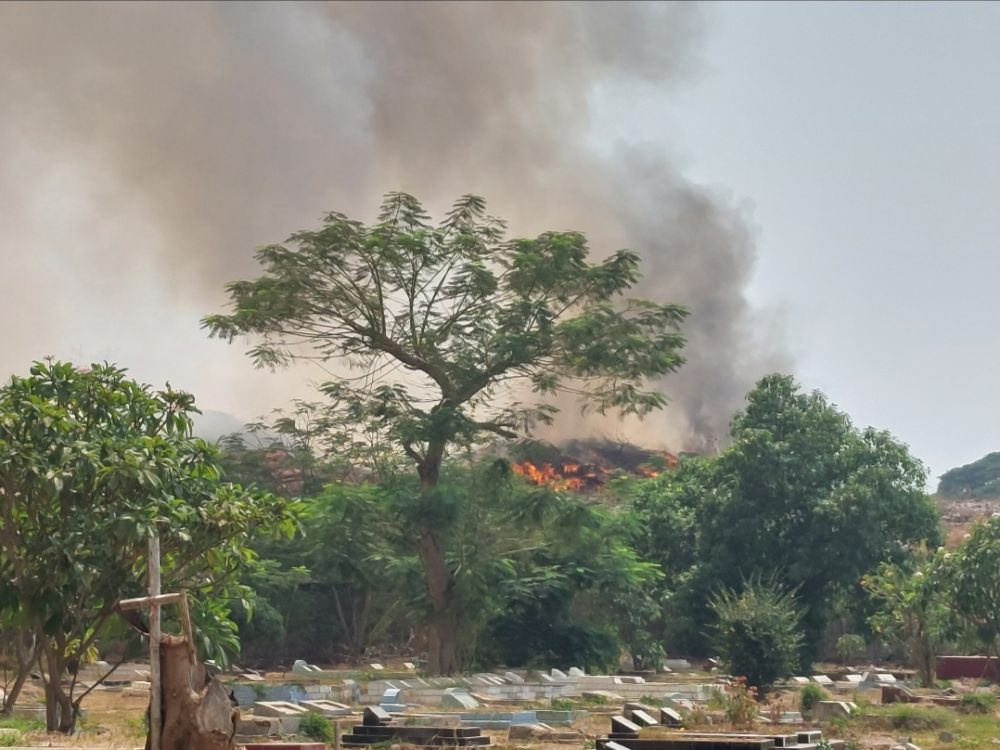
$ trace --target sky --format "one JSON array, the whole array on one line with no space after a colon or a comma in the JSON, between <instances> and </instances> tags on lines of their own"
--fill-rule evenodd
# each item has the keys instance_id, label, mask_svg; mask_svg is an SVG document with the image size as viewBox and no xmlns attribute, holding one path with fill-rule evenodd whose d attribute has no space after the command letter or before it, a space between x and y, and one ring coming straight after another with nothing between
<instances>
[{"instance_id":1,"label":"sky","mask_svg":"<svg viewBox=\"0 0 1000 750\"><path fill-rule=\"evenodd\" d=\"M1000 323L1000 212L994 207L1000 194L1000 3L731 3L712 9L702 78L686 89L675 109L651 108L647 126L661 117L669 123L691 179L728 190L749 204L757 240L757 265L748 293L755 305L779 310L798 379L806 386L822 390L859 424L886 428L905 441L936 475L1000 449L1000 347L996 346Z\"/></svg>"},{"instance_id":2,"label":"sky","mask_svg":"<svg viewBox=\"0 0 1000 750\"><path fill-rule=\"evenodd\" d=\"M792 371L805 387L821 389L859 424L889 429L930 466L932 476L1000 448L997 331L1000 215L992 206L1000 192L1000 3L764 3L742 2L662 7L524 5L481 11L439 5L383 17L372 7L275 4L100 5L2 4L0 12L0 257L0 313L4 321L0 374L21 373L38 357L118 361L147 383L169 382L196 392L202 407L251 419L302 394L321 373L254 372L239 347L207 340L197 321L223 304L222 282L253 273L252 248L311 225L324 210L364 211L398 183L433 196L466 192L461 180L473 174L506 215L526 228L578 221L594 239L641 244L663 232L675 248L650 258L653 280L674 296L696 288L692 345L718 351L693 357L688 378L676 381L677 406L693 424L702 412L714 431L750 382L774 365ZM412 112L422 101L440 105L463 128ZM466 56L467 68L442 52L439 34L451 34L446 48ZM697 316L705 307L721 311L724 327ZM706 382L704 404L690 406L697 383ZM505 159L527 168L514 176L497 167ZM662 226L640 214L662 210ZM595 184L564 199L581 180ZM558 186L559 202L545 199Z\"/></svg>"}]
</instances>

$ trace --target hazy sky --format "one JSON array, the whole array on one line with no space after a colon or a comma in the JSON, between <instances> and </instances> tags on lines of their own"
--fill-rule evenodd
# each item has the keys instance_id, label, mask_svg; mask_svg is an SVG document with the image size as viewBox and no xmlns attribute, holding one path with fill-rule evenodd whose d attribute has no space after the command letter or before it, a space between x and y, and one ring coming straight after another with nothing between
<instances>
[{"instance_id":1,"label":"hazy sky","mask_svg":"<svg viewBox=\"0 0 1000 750\"><path fill-rule=\"evenodd\" d=\"M749 296L758 304L780 309L799 379L825 392L859 423L887 428L905 440L936 474L1000 448L1000 209L1000 3L737 3L708 7L710 21L702 77L666 108L650 103L650 117L640 128L654 138L657 118L669 123L672 141L693 179L726 189L749 204L757 234L758 261Z\"/></svg>"},{"instance_id":2,"label":"hazy sky","mask_svg":"<svg viewBox=\"0 0 1000 750\"><path fill-rule=\"evenodd\" d=\"M530 10L512 11L521 27L502 40L533 36L533 56L505 47L478 62L523 67L540 55L573 55L560 75L586 93L588 146L611 160L622 145L671 166L670 195L706 192L745 221L756 248L756 264L747 277L737 259L728 283L745 284L759 327L806 387L821 389L860 424L889 428L937 473L1000 448L1000 350L997 346L1000 210L1000 3L713 3L664 18L666 56L630 48L628 24L608 35L585 29L599 59L592 67L578 44L546 50ZM0 10L0 308L4 321L0 373L23 372L31 360L49 354L76 360L112 359L153 384L168 380L195 391L202 406L253 418L302 387L251 369L239 348L205 340L197 321L221 303L220 281L252 273L251 248L311 225L323 210L374 205L393 171L386 153L370 153L369 118L378 116L377 75L405 76L388 60L357 52L357 39L373 39L364 18L319 19L320 6L92 6L66 16L69 6L4 3ZM528 109L513 88L498 121L481 127L543 128L545 112ZM219 245L247 260L222 266L194 259L183 244L198 248ZM546 150L559 144L538 140L536 188L546 183ZM577 117L576 103L554 100L551 117ZM215 201L220 190L246 187L248 200ZM511 144L497 139L483 159L510 152ZM444 170L440 190L466 191ZM558 40L560 11L544 12ZM576 152L567 149L551 169L565 168ZM194 163L179 179L174 161ZM562 220L543 200L532 203ZM155 28L155 40L134 32Z\"/></svg>"}]
</instances>

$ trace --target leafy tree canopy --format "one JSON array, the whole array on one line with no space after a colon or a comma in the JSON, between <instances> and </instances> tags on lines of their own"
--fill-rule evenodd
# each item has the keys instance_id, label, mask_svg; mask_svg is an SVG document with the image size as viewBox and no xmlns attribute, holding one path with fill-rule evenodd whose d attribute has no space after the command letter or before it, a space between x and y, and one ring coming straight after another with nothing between
<instances>
[{"instance_id":1,"label":"leafy tree canopy","mask_svg":"<svg viewBox=\"0 0 1000 750\"><path fill-rule=\"evenodd\" d=\"M732 444L719 456L694 462L651 482L636 496L636 506L649 533L640 543L644 554L674 564L668 601L680 606L693 625L711 616L703 604L716 585L736 588L747 576L777 573L785 586L798 590L803 605L807 652L814 649L830 616L831 604L839 598L860 599L860 578L885 561L903 561L922 543L936 548L942 539L936 508L924 492L925 469L904 446L886 432L871 429L859 430L819 392L804 393L789 376L771 375L762 379L748 396L746 408L733 419ZM658 533L688 535L687 553L659 547ZM686 645L697 647L696 634Z\"/></svg>"},{"instance_id":2,"label":"leafy tree canopy","mask_svg":"<svg viewBox=\"0 0 1000 750\"><path fill-rule=\"evenodd\" d=\"M642 416L664 405L666 397L648 383L679 368L684 340L678 328L687 314L681 306L630 298L627 291L640 279L637 253L624 249L591 263L586 238L578 232L546 232L534 238L506 239L504 222L486 214L483 198L469 194L457 200L442 222L434 225L414 196L393 192L386 196L376 223L369 227L338 213L329 213L318 230L295 233L285 245L266 246L256 254L265 271L258 279L228 284L231 313L206 317L203 322L211 335L230 341L247 334L257 341L249 353L257 366L280 366L297 359L335 360L342 372L321 387L328 399L329 444L354 449L375 446L369 455L377 460L403 455L415 466L426 499L433 499L446 452L491 436L516 437L538 422L549 422L557 411L550 398L561 391L578 396L582 409ZM456 570L448 564L441 529L424 521L413 530L431 601L429 671L447 673L457 670ZM530 404L519 401L530 388Z\"/></svg>"},{"instance_id":3,"label":"leafy tree canopy","mask_svg":"<svg viewBox=\"0 0 1000 750\"><path fill-rule=\"evenodd\" d=\"M247 544L253 531L272 530L291 533L296 526L289 503L220 482L216 448L191 437L192 396L172 389L156 392L127 378L123 370L108 364L81 370L67 363L37 363L27 377L15 377L0 390L0 605L37 643L46 667L49 729L72 729L79 703L65 694L60 680L68 663L76 663L101 635L118 599L144 591L147 541L153 532L161 536L164 586L185 588L195 596L233 583L241 566L254 558Z\"/></svg>"},{"instance_id":4,"label":"leafy tree canopy","mask_svg":"<svg viewBox=\"0 0 1000 750\"><path fill-rule=\"evenodd\" d=\"M249 353L258 366L278 366L300 357L340 360L365 373L357 378L333 378L323 390L351 416L350 423L389 438L431 474L440 443L469 442L485 432L509 436L538 420L550 421L554 408L545 403L526 405L498 398L515 381L526 381L539 395L568 391L578 395L584 408L644 414L663 405L664 395L645 386L647 379L672 372L680 366L683 339L677 328L686 315L682 307L623 297L639 277L639 257L631 250L620 250L601 262L590 263L586 238L577 232L547 232L533 239L504 239L505 223L486 214L484 200L468 194L457 201L442 223L433 226L420 203L409 194L387 194L376 224L369 227L335 212L327 215L320 230L296 233L287 244L266 246L256 254L265 271L259 279L229 284L232 314L207 316L204 323L211 333L229 341L247 333L261 340ZM419 377L408 379L391 377L398 367Z\"/></svg>"}]
</instances>

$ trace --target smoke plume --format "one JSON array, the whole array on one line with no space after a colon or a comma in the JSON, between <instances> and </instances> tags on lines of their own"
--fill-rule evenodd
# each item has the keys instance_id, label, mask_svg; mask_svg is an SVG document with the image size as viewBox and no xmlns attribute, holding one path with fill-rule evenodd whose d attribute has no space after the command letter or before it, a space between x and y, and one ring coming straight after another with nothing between
<instances>
[{"instance_id":1,"label":"smoke plume","mask_svg":"<svg viewBox=\"0 0 1000 750\"><path fill-rule=\"evenodd\" d=\"M5 3L0 8L0 308L7 323L0 372L20 372L41 355L118 361L152 383L170 379L198 394L202 405L252 415L282 404L296 387L290 377L255 374L239 350L205 340L196 320L223 303L222 283L254 274L253 248L315 224L330 209L369 220L385 190L412 191L437 214L462 192L481 193L517 235L552 229L582 229L597 255L630 246L645 260L641 295L690 306L686 367L662 384L673 404L641 425L597 423L566 412L557 434L604 434L678 449L724 439L730 415L749 386L771 363L743 293L752 269L753 242L744 216L726 200L690 183L656 144L594 144L593 114L606 90L628 86L645 95L665 96L695 73L705 21L698 6L636 3L377 3Z\"/></svg>"}]
</instances>

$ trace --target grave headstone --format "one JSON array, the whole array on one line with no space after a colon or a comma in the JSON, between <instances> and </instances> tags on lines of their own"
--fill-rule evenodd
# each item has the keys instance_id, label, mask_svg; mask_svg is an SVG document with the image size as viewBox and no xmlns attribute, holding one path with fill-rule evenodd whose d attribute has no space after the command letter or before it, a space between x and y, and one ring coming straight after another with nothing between
<instances>
[{"instance_id":1,"label":"grave headstone","mask_svg":"<svg viewBox=\"0 0 1000 750\"><path fill-rule=\"evenodd\" d=\"M586 676L586 673L581 669L577 667L571 667L568 671L568 675L572 677L581 677Z\"/></svg>"},{"instance_id":2,"label":"grave headstone","mask_svg":"<svg viewBox=\"0 0 1000 750\"><path fill-rule=\"evenodd\" d=\"M550 676L557 679L565 679L568 675L561 670L553 667L550 671Z\"/></svg>"},{"instance_id":3,"label":"grave headstone","mask_svg":"<svg viewBox=\"0 0 1000 750\"><path fill-rule=\"evenodd\" d=\"M637 724L628 719L623 716L613 716L611 719L611 734L618 737L638 737L641 727Z\"/></svg>"},{"instance_id":4,"label":"grave headstone","mask_svg":"<svg viewBox=\"0 0 1000 750\"><path fill-rule=\"evenodd\" d=\"M810 681L808 677L802 676L792 676L791 681L795 684L802 685L809 684Z\"/></svg>"},{"instance_id":5,"label":"grave headstone","mask_svg":"<svg viewBox=\"0 0 1000 750\"><path fill-rule=\"evenodd\" d=\"M672 708L668 707L662 707L660 710L660 723L665 726L674 728L683 726L683 719L680 713Z\"/></svg>"},{"instance_id":6,"label":"grave headstone","mask_svg":"<svg viewBox=\"0 0 1000 750\"><path fill-rule=\"evenodd\" d=\"M384 671L385 667L380 663L370 663L369 666L372 670L377 671Z\"/></svg>"},{"instance_id":7,"label":"grave headstone","mask_svg":"<svg viewBox=\"0 0 1000 750\"><path fill-rule=\"evenodd\" d=\"M312 667L304 660L295 660L292 666L292 674L308 675L312 674L314 671Z\"/></svg>"},{"instance_id":8,"label":"grave headstone","mask_svg":"<svg viewBox=\"0 0 1000 750\"><path fill-rule=\"evenodd\" d=\"M405 668L410 671L414 671L416 670L416 666L414 663L410 662L404 662L403 664L404 668Z\"/></svg>"},{"instance_id":9,"label":"grave headstone","mask_svg":"<svg viewBox=\"0 0 1000 750\"><path fill-rule=\"evenodd\" d=\"M379 706L369 706L365 708L363 715L363 726L383 726L389 724L392 720L391 715Z\"/></svg>"},{"instance_id":10,"label":"grave headstone","mask_svg":"<svg viewBox=\"0 0 1000 750\"><path fill-rule=\"evenodd\" d=\"M631 712L630 720L640 726L645 727L656 726L659 722L650 715L647 711L640 709L636 709Z\"/></svg>"},{"instance_id":11,"label":"grave headstone","mask_svg":"<svg viewBox=\"0 0 1000 750\"><path fill-rule=\"evenodd\" d=\"M394 712L399 713L405 711L405 704L403 697L402 690L398 688L387 688L384 692L379 702L379 706L384 710L388 712Z\"/></svg>"},{"instance_id":12,"label":"grave headstone","mask_svg":"<svg viewBox=\"0 0 1000 750\"><path fill-rule=\"evenodd\" d=\"M833 681L826 675L814 675L812 678L813 682L822 685L829 686L833 685Z\"/></svg>"}]
</instances>

